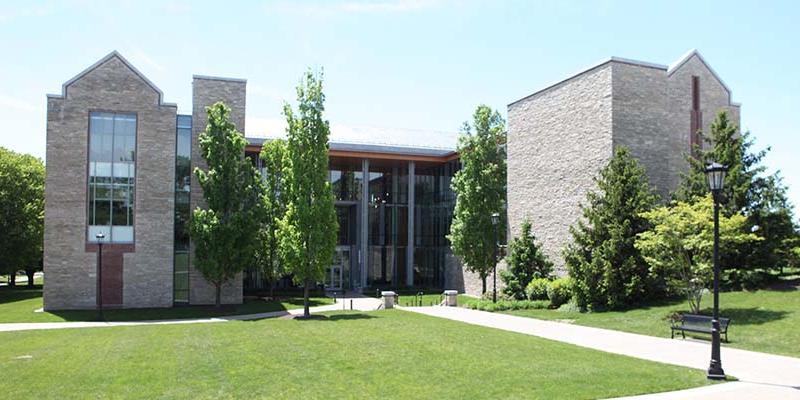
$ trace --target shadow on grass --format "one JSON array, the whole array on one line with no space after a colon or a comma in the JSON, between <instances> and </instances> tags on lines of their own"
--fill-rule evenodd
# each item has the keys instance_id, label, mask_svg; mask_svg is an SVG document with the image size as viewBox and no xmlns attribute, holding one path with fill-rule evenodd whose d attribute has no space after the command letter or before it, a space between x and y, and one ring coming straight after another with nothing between
<instances>
[{"instance_id":1,"label":"shadow on grass","mask_svg":"<svg viewBox=\"0 0 800 400\"><path fill-rule=\"evenodd\" d=\"M310 317L306 318L302 316L297 316L292 319L299 321L334 321L357 320L378 318L374 316L362 313L346 313L344 314L335 314L331 315L319 314L312 314Z\"/></svg>"},{"instance_id":2,"label":"shadow on grass","mask_svg":"<svg viewBox=\"0 0 800 400\"><path fill-rule=\"evenodd\" d=\"M785 318L789 313L785 311L780 311L761 309L754 307L750 308L720 308L720 316L731 319L731 325L759 325L771 322ZM705 315L712 315L712 308L704 308L701 313Z\"/></svg>"},{"instance_id":3,"label":"shadow on grass","mask_svg":"<svg viewBox=\"0 0 800 400\"><path fill-rule=\"evenodd\" d=\"M19 286L12 288L5 286L0 287L0 304L8 303L36 298L42 296L42 285L35 285L31 288L27 286Z\"/></svg>"}]
</instances>

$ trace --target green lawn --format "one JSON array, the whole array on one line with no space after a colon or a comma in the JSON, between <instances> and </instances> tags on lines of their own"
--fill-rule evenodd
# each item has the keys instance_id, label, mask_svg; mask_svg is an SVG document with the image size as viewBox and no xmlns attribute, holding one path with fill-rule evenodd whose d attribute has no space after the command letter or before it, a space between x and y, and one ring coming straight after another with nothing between
<instances>
[{"instance_id":1,"label":"green lawn","mask_svg":"<svg viewBox=\"0 0 800 400\"><path fill-rule=\"evenodd\" d=\"M582 348L539 338L396 310L386 310L368 313L336 312L311 320L272 319L211 324L169 325L0 333L0 369L6 382L21 382L3 388L4 398L190 398L457 398L602 398L681 389L709 384L703 371L671 366Z\"/></svg>"},{"instance_id":2,"label":"green lawn","mask_svg":"<svg viewBox=\"0 0 800 400\"><path fill-rule=\"evenodd\" d=\"M728 334L730 342L722 345L751 350L800 357L800 290L787 288L783 290L761 290L753 292L724 292L720 294L720 316L732 318ZM567 312L552 310L529 310L507 311L508 314L551 320L556 320L588 326L598 327L670 338L670 323L665 319L674 312L688 312L688 306L684 300L675 300L654 303L644 307L623 311L589 313ZM711 315L712 297L710 294L703 297L704 314ZM698 335L697 338L708 339L710 335Z\"/></svg>"},{"instance_id":3,"label":"green lawn","mask_svg":"<svg viewBox=\"0 0 800 400\"><path fill-rule=\"evenodd\" d=\"M211 306L191 306L155 309L130 309L104 310L105 321L123 321L190 318L196 318L268 312L299 308L303 308L303 299L296 297L288 297L278 301L268 301L259 300L247 301L239 305L227 305L218 310ZM42 288L39 286L34 289L0 287L0 323L17 322L51 322L74 321L91 321L96 319L96 311L73 311L33 312L42 307ZM334 299L322 297L311 298L313 306L332 304Z\"/></svg>"}]
</instances>

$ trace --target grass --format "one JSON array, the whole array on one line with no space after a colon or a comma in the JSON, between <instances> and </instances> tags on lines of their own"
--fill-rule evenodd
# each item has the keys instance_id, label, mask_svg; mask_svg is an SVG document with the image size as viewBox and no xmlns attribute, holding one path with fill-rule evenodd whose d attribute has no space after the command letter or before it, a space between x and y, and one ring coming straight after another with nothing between
<instances>
[{"instance_id":1,"label":"grass","mask_svg":"<svg viewBox=\"0 0 800 400\"><path fill-rule=\"evenodd\" d=\"M724 292L720 294L720 316L732 318L728 333L729 343L722 342L724 346L796 357L800 357L800 296L800 291L795 288L785 288L781 290L761 290L753 292ZM662 337L670 337L670 324L666 317L675 312L688 312L688 306L684 300L674 300L651 303L645 306L629 310L586 313L551 310L529 310L507 311L508 314L549 320L556 320L588 326L604 328ZM702 304L703 314L711 315L712 295L705 295ZM708 340L711 335L696 335L697 338Z\"/></svg>"},{"instance_id":2,"label":"grass","mask_svg":"<svg viewBox=\"0 0 800 400\"><path fill-rule=\"evenodd\" d=\"M611 354L529 336L396 310L387 310L367 313L335 312L313 320L274 319L213 324L167 325L0 333L0 369L8 382L25 382L4 387L5 398L65 399L74 398L308 398L557 398L580 399L613 397L683 389L709 384L703 371L668 365Z\"/></svg>"},{"instance_id":3,"label":"grass","mask_svg":"<svg viewBox=\"0 0 800 400\"><path fill-rule=\"evenodd\" d=\"M251 300L238 305L226 305L218 309L211 306L187 306L167 308L104 310L104 319L108 321L125 321L216 317L221 316L279 311L304 307L302 297L288 297L277 301ZM41 312L33 312L43 307L41 285L31 289L23 287L12 289L6 287L0 287L0 323L21 322L52 322L75 321L92 321L96 319L96 312L92 310ZM312 306L324 305L333 303L333 299L322 297L316 297L311 299Z\"/></svg>"}]
</instances>

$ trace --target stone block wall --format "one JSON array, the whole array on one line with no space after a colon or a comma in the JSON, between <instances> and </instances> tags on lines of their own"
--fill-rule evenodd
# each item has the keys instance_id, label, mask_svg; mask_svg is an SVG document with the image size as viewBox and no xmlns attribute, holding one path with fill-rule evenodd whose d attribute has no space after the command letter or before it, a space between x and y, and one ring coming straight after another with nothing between
<instances>
[{"instance_id":1,"label":"stone block wall","mask_svg":"<svg viewBox=\"0 0 800 400\"><path fill-rule=\"evenodd\" d=\"M205 131L208 121L205 108L221 100L231 109L231 119L238 131L244 134L245 130L246 94L246 81L241 79L220 78L201 76L194 76L193 83L192 138L191 160L192 168L208 168L201 155L198 140L201 133ZM189 300L191 304L213 304L215 300L215 288L205 280L200 272L194 268L194 262L192 258L189 276L190 293ZM230 282L222 287L221 301L226 304L237 304L243 301L243 277L240 273ZM190 208L192 210L198 207L206 207L202 195L202 191L195 175L192 174ZM192 257L194 245L190 244Z\"/></svg>"},{"instance_id":2,"label":"stone block wall","mask_svg":"<svg viewBox=\"0 0 800 400\"><path fill-rule=\"evenodd\" d=\"M172 305L173 228L174 210L174 162L176 106L163 103L161 93L117 53L113 53L64 85L61 95L48 95L45 206L44 269L47 279L44 290L44 307L49 310L94 308L96 304L96 246L87 244L87 218L89 113L93 111L135 113L137 118L134 244L105 246L124 246L121 276L122 292L122 307L167 307Z\"/></svg>"},{"instance_id":3,"label":"stone block wall","mask_svg":"<svg viewBox=\"0 0 800 400\"><path fill-rule=\"evenodd\" d=\"M587 192L594 189L594 178L598 170L606 164L612 152L612 68L610 63L605 63L589 71L509 105L508 114L508 217L512 237L516 236L524 219L530 219L535 233L545 252L554 263L557 270L563 273L564 263L560 252L571 239L569 228L581 215L580 204L585 200Z\"/></svg>"}]
</instances>

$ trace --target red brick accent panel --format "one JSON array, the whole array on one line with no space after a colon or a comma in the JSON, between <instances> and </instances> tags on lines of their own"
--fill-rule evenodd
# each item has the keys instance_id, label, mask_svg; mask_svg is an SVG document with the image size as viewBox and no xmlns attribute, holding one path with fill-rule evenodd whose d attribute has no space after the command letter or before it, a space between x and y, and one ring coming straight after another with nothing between
<instances>
[{"instance_id":1,"label":"red brick accent panel","mask_svg":"<svg viewBox=\"0 0 800 400\"><path fill-rule=\"evenodd\" d=\"M102 255L102 303L104 308L123 307L123 254L135 252L135 246L132 244L104 244ZM98 250L98 245L94 244L86 244L86 252L91 252L96 253Z\"/></svg>"}]
</instances>

